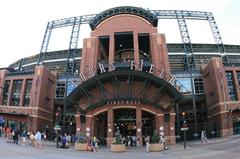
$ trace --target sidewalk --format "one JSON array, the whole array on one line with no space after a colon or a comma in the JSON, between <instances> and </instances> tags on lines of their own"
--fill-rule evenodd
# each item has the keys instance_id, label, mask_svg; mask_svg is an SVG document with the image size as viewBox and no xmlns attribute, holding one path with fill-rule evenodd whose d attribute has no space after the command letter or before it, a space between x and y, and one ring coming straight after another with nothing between
<instances>
[{"instance_id":1,"label":"sidewalk","mask_svg":"<svg viewBox=\"0 0 240 159\"><path fill-rule=\"evenodd\" d=\"M207 139L209 140L209 143L204 143L207 144L215 144L225 142L231 140L233 140L240 139L240 134L238 134L236 135L229 136L223 137L211 138ZM205 145L203 144L202 144L200 138L199 140L188 141L186 142L190 145Z\"/></svg>"},{"instance_id":2,"label":"sidewalk","mask_svg":"<svg viewBox=\"0 0 240 159\"><path fill-rule=\"evenodd\" d=\"M159 152L152 152L148 153L145 151L145 147L139 148L134 147L126 150L128 152L120 153L115 153L111 152L110 148L104 147L100 147L99 152L83 151L75 151L73 143L69 149L56 148L56 142L50 141L43 141L43 146L41 149L32 147L28 143L25 147L20 144L6 143L6 138L2 137L0 139L0 158L9 159L16 159L14 158L22 159L51 159L55 158L60 159L96 159L118 159L122 158L127 159L145 159L149 158L154 159L164 158L171 159L188 159L197 158L201 159L203 158L220 159L224 159L228 156L230 156L235 159L235 158L239 158L240 146L240 135L228 136L230 137L218 138L210 139L210 143L206 144L201 144L200 140L191 141L187 141L187 146L185 150L182 142L175 145L170 145L168 150L163 151Z\"/></svg>"}]
</instances>

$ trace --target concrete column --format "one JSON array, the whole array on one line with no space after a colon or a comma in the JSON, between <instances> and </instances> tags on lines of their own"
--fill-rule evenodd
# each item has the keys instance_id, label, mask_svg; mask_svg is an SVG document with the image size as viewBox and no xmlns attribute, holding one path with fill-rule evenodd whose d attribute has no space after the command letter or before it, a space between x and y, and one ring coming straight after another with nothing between
<instances>
[{"instance_id":1,"label":"concrete column","mask_svg":"<svg viewBox=\"0 0 240 159\"><path fill-rule=\"evenodd\" d=\"M138 32L134 32L133 35L134 50L134 55L135 69L138 70L139 68L139 49L138 36Z\"/></svg>"},{"instance_id":2,"label":"concrete column","mask_svg":"<svg viewBox=\"0 0 240 159\"><path fill-rule=\"evenodd\" d=\"M111 105L107 112L107 121L108 119L107 126L107 146L110 147L112 142L112 138L114 137L114 115L112 106Z\"/></svg>"},{"instance_id":3,"label":"concrete column","mask_svg":"<svg viewBox=\"0 0 240 159\"><path fill-rule=\"evenodd\" d=\"M108 64L114 63L115 48L115 44L114 33L111 33L110 35L109 50L109 55ZM109 71L111 71L110 69Z\"/></svg>"},{"instance_id":4,"label":"concrete column","mask_svg":"<svg viewBox=\"0 0 240 159\"><path fill-rule=\"evenodd\" d=\"M141 106L137 106L136 109L136 136L140 138L140 144L142 147L142 113Z\"/></svg>"}]
</instances>

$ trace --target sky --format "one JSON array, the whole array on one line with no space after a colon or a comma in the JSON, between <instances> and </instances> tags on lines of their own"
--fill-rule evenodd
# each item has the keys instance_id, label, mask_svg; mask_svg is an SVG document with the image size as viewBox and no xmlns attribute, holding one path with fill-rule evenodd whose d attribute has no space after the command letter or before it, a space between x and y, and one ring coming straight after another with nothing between
<instances>
[{"instance_id":1,"label":"sky","mask_svg":"<svg viewBox=\"0 0 240 159\"><path fill-rule=\"evenodd\" d=\"M187 10L212 12L214 16L224 44L231 44L240 45L240 0L157 0L6 0L0 2L0 18L1 22L0 29L0 68L6 67L22 58L38 54L39 53L47 24L47 22L59 19L92 14L97 14L107 9L119 6L133 6L151 10ZM192 43L214 43L210 28L207 21L194 21L187 21L190 38ZM53 30L49 44L48 51L60 50L67 49L69 44L71 28L67 27L68 28L53 29ZM167 43L174 43L181 42L181 38L178 30L178 26L176 20L159 20L158 31L165 34L166 36ZM82 41L81 39L89 37L90 31L89 25L81 25L78 47L82 47Z\"/></svg>"}]
</instances>

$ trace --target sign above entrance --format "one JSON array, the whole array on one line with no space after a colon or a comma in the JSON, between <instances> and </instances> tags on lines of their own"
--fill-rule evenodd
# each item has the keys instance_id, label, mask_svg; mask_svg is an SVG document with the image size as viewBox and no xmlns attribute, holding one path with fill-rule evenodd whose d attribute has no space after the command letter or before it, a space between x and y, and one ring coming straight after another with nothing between
<instances>
[{"instance_id":1,"label":"sign above entrance","mask_svg":"<svg viewBox=\"0 0 240 159\"><path fill-rule=\"evenodd\" d=\"M165 69L160 70L156 68L154 64L150 64L147 68L144 69L144 60L140 60L140 62L136 62L133 60L129 60L128 62L129 70L145 72L151 74L152 74L168 82L172 85L175 86L176 76L169 73L164 70ZM100 62L98 62L98 66L97 70L99 71L94 70L92 66L88 66L88 72L84 73L80 73L80 83L81 83L93 77L98 73L104 73L108 71L113 71L117 70L120 66L116 64L112 63L111 64L107 64ZM134 67L137 66L138 66L138 68Z\"/></svg>"}]
</instances>

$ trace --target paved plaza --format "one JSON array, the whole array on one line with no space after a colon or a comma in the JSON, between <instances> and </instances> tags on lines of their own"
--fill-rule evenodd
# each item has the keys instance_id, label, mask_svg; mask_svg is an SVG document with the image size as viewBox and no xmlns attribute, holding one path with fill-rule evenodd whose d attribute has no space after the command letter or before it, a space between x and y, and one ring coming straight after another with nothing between
<instances>
[{"instance_id":1,"label":"paved plaza","mask_svg":"<svg viewBox=\"0 0 240 159\"><path fill-rule=\"evenodd\" d=\"M56 143L52 142L44 142L42 148L40 149L35 148L28 145L24 146L11 143L6 143L6 139L4 137L0 138L0 159L155 159L159 159L163 158L170 159L204 159L208 158L215 159L224 159L228 158L235 159L239 159L240 153L240 135L230 136L231 137L222 138L210 139L210 143L205 144L201 144L199 140L197 141L192 141L187 143L187 147L185 150L182 143L169 147L169 149L161 152L154 152L146 153L144 148L139 149L135 148L128 149L128 151L123 153L113 153L109 149L105 147L101 147L98 152L89 152L75 151L73 146L69 149L56 148Z\"/></svg>"}]
</instances>

